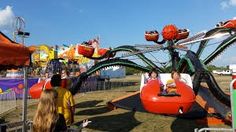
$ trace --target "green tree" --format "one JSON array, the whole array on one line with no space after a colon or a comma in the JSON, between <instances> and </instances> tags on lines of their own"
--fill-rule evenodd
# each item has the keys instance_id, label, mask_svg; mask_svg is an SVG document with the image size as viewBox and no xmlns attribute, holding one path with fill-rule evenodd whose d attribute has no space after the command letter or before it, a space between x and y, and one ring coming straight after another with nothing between
<instances>
[{"instance_id":1,"label":"green tree","mask_svg":"<svg viewBox=\"0 0 236 132\"><path fill-rule=\"evenodd\" d=\"M208 64L207 69L212 72L213 70L217 70L218 68L214 65L209 65Z\"/></svg>"},{"instance_id":2,"label":"green tree","mask_svg":"<svg viewBox=\"0 0 236 132\"><path fill-rule=\"evenodd\" d=\"M208 65L207 68L209 71L218 70L228 70L230 68L227 66L220 66L220 67L213 65Z\"/></svg>"},{"instance_id":3,"label":"green tree","mask_svg":"<svg viewBox=\"0 0 236 132\"><path fill-rule=\"evenodd\" d=\"M142 72L141 71L134 68L126 67L126 75L132 75L138 73Z\"/></svg>"}]
</instances>

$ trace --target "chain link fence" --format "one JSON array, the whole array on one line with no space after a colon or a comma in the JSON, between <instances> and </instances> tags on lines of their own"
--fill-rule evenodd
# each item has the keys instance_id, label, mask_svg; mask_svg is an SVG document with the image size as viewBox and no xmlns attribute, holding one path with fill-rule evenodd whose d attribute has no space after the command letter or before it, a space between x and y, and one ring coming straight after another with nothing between
<instances>
[{"instance_id":1,"label":"chain link fence","mask_svg":"<svg viewBox=\"0 0 236 132\"><path fill-rule=\"evenodd\" d=\"M131 81L127 82L110 81L110 79L108 78L103 78L89 77L86 81L82 83L81 87L79 92L86 92L102 90L107 90L117 88L131 86L137 85L139 83L137 82Z\"/></svg>"},{"instance_id":2,"label":"chain link fence","mask_svg":"<svg viewBox=\"0 0 236 132\"><path fill-rule=\"evenodd\" d=\"M89 77L86 81L82 83L82 85L80 89L80 92L88 92L102 90L107 90L112 89L129 86L133 86L138 84L138 82L126 82L110 81L110 79L109 78L105 78ZM17 98L15 92L12 91L12 92L1 94L0 95L0 115L10 110L17 108L18 105L21 105L19 104L17 104ZM21 121L17 122L5 123L1 124L0 122L0 132L21 132L23 123L24 122ZM32 122L29 121L27 122L28 130L30 132L32 131ZM29 104L37 102L37 100L29 100ZM69 129L67 130L72 131L74 131L75 130Z\"/></svg>"},{"instance_id":3,"label":"chain link fence","mask_svg":"<svg viewBox=\"0 0 236 132\"><path fill-rule=\"evenodd\" d=\"M14 91L10 91L12 92L4 93L0 94L0 115L1 115L9 111L10 110L11 110L17 107L17 100L16 95Z\"/></svg>"},{"instance_id":4,"label":"chain link fence","mask_svg":"<svg viewBox=\"0 0 236 132\"><path fill-rule=\"evenodd\" d=\"M22 131L23 127L23 122L21 121L19 122L15 122L0 124L0 132L22 132L23 130ZM33 132L33 122L31 121L26 121L27 128L27 132ZM81 132L81 129L77 128L69 127L67 128L67 132Z\"/></svg>"}]
</instances>

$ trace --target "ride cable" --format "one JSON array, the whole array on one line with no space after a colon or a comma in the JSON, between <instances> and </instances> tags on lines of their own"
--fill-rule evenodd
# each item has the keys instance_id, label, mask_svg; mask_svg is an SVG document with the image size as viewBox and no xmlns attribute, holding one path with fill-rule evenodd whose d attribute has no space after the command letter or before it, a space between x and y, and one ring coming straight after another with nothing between
<instances>
[{"instance_id":1,"label":"ride cable","mask_svg":"<svg viewBox=\"0 0 236 132\"><path fill-rule=\"evenodd\" d=\"M223 52L230 46L236 42L236 34L235 34L231 36L226 39L212 52L207 58L203 60L203 63L206 65L210 63L215 58Z\"/></svg>"},{"instance_id":2,"label":"ride cable","mask_svg":"<svg viewBox=\"0 0 236 132\"><path fill-rule=\"evenodd\" d=\"M232 29L228 28L216 28L212 29L206 33L207 34L203 37L206 38L207 38L211 36L215 35L219 33L231 33L232 31ZM210 39L205 40L201 41L201 42L198 49L196 53L198 57L200 57L202 53Z\"/></svg>"},{"instance_id":3,"label":"ride cable","mask_svg":"<svg viewBox=\"0 0 236 132\"><path fill-rule=\"evenodd\" d=\"M132 54L137 56L148 65L153 68L156 68L159 72L163 72L161 68L157 67L154 63L142 54L142 52L141 52L133 46L125 45L124 46L120 46L118 47L107 51L107 53L102 56L98 57L88 57L88 58L96 60L99 60L104 59L110 56L112 56L116 54L118 52L124 51L129 52Z\"/></svg>"}]
</instances>

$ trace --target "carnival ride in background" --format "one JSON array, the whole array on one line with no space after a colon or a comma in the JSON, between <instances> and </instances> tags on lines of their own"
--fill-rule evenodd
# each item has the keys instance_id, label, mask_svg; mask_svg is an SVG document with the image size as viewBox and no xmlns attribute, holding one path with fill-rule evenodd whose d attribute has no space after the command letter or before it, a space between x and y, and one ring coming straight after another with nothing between
<instances>
[{"instance_id":1,"label":"carnival ride in background","mask_svg":"<svg viewBox=\"0 0 236 132\"><path fill-rule=\"evenodd\" d=\"M159 35L158 31L145 31L145 39L155 43L151 45L125 45L114 48L101 48L99 49L95 47L92 42L85 42L75 47L72 51L78 52L80 54L89 59L96 60L94 65L92 67L75 78L69 90L70 90L74 96L80 89L83 82L91 75L104 68L112 66L122 66L131 67L148 73L151 69L155 69L160 73L160 77L163 76L164 80L171 77L169 73L173 70L177 70L188 78L190 78L187 84L179 81L176 82L177 90L177 94L171 95L161 94L158 82L154 81L143 86L140 91L136 92L139 97L139 101L144 110L152 113L174 115L181 115L187 113L195 102L196 102L209 113L219 113L223 119L230 120L230 99L228 94L224 93L217 83L212 74L206 69L206 65L213 61L216 57L222 53L230 46L236 42L236 20L230 20L225 22L221 22L214 28L206 32L201 32L189 37L190 31L187 29L179 29L174 25L168 25L163 28L162 33L163 40L159 41ZM170 57L165 63L161 63L155 58L159 63L159 64L145 56L144 53L162 52L160 51L167 51ZM30 89L34 92L29 92L33 98L38 98L42 90L42 87L45 86L45 82L40 83L35 90ZM214 45L218 44L212 52L207 51L209 53L206 57L202 57L208 46ZM129 58L135 56L142 60L146 65L146 66L136 63ZM210 40L216 40L216 38L221 38L222 40L218 42L210 43ZM112 101L110 104L119 106L118 101ZM191 50L192 45L196 47L195 51ZM135 105L130 109L138 109ZM207 84L207 86L201 84L203 83ZM163 75L167 73L167 77ZM125 53L126 54L120 54L118 53Z\"/></svg>"},{"instance_id":2,"label":"carnival ride in background","mask_svg":"<svg viewBox=\"0 0 236 132\"><path fill-rule=\"evenodd\" d=\"M75 76L75 75L80 73L86 71L88 66L94 64L92 63L96 63L96 61L93 62L92 60L80 54L79 54L78 50L80 50L80 48L76 45L69 45L71 46L66 45L50 47L46 45L42 45L38 46L32 46L35 52L33 53L32 57L33 63L40 67L42 69L42 73L47 75L50 78L53 74L60 73L63 71L66 71L67 77L67 79L64 78L63 81L62 86L65 87L70 84L72 77L70 76ZM42 91L43 87L47 88L51 88L50 81L46 81L49 80L45 78L40 80L40 82L34 85L30 88L29 92L32 98L39 98ZM99 57L98 50L99 52L99 38L95 38L95 39L90 40L87 42L83 42L82 45L86 44L87 45L88 44L93 47L93 53L90 55L94 57Z\"/></svg>"},{"instance_id":3,"label":"carnival ride in background","mask_svg":"<svg viewBox=\"0 0 236 132\"><path fill-rule=\"evenodd\" d=\"M179 29L174 25L168 25L163 28L162 32L163 40L159 41L159 33L156 31L149 31L145 32L145 36L146 40L156 43L152 45L137 45L133 46L127 45L120 46L113 49L102 49L100 52L100 57L93 57L94 48L88 44L82 44L78 46L78 52L88 58L101 61L93 66L86 72L80 74L70 89L73 95L77 93L82 83L89 76L105 67L120 65L121 66L131 67L142 71L147 72L154 68L160 73L169 73L175 69L182 73L185 73L192 77L192 89L187 85L177 81L177 92L180 94L169 96L159 94L160 88L158 84L154 82L146 85L139 94L141 102L145 110L149 112L161 114L172 114L177 115L187 113L195 101L209 113L219 113L221 117L227 120L230 120L230 99L228 94L224 93L217 83L212 74L206 69L206 65L213 61L216 57L222 53L230 46L236 42L236 20L230 20L225 22L221 22L214 28L206 32L201 32L189 37L189 29ZM166 62L171 62L168 66L172 68L167 68L156 64L144 55L144 53L150 53L155 51L167 51L171 58ZM214 50L210 53L208 50L209 55L203 58L202 57L204 52L210 44L210 40L214 40L217 38L222 38L223 40L214 44L218 44ZM131 56L136 56L142 60L147 66L140 65L128 59L123 59ZM196 51L191 50L189 46L195 45L198 43ZM129 52L128 54L124 54L119 56L118 52ZM201 84L206 82L207 87ZM180 56L181 52L183 56Z\"/></svg>"}]
</instances>

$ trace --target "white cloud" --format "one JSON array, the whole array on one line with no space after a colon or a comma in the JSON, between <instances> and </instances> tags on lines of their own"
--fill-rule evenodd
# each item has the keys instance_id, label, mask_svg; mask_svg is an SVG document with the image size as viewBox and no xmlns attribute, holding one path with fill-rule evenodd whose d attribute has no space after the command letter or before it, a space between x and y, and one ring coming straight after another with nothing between
<instances>
[{"instance_id":1,"label":"white cloud","mask_svg":"<svg viewBox=\"0 0 236 132\"><path fill-rule=\"evenodd\" d=\"M235 6L236 6L236 0L231 0L229 1L230 5Z\"/></svg>"},{"instance_id":2,"label":"white cloud","mask_svg":"<svg viewBox=\"0 0 236 132\"><path fill-rule=\"evenodd\" d=\"M236 6L236 0L224 0L224 1L220 3L222 9L225 9L231 6Z\"/></svg>"},{"instance_id":3,"label":"white cloud","mask_svg":"<svg viewBox=\"0 0 236 132\"><path fill-rule=\"evenodd\" d=\"M222 9L225 9L229 7L228 3L225 1L224 1L220 3Z\"/></svg>"},{"instance_id":4,"label":"white cloud","mask_svg":"<svg viewBox=\"0 0 236 132\"><path fill-rule=\"evenodd\" d=\"M15 17L14 13L11 6L7 6L3 9L0 9L0 30L3 31L9 31L12 27Z\"/></svg>"}]
</instances>

